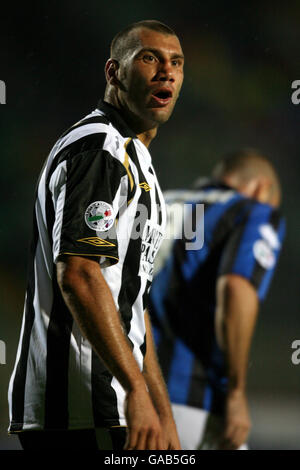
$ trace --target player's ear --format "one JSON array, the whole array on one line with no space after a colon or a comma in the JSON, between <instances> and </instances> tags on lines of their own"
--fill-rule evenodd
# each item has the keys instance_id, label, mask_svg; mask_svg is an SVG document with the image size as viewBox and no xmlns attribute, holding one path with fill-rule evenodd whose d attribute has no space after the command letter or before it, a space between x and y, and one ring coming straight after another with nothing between
<instances>
[{"instance_id":1,"label":"player's ear","mask_svg":"<svg viewBox=\"0 0 300 470\"><path fill-rule=\"evenodd\" d=\"M255 179L255 188L253 188L253 190L252 197L258 201L262 203L269 203L270 195L270 187L271 183L270 180L262 176Z\"/></svg>"},{"instance_id":2,"label":"player's ear","mask_svg":"<svg viewBox=\"0 0 300 470\"><path fill-rule=\"evenodd\" d=\"M117 60L109 58L111 59L108 59L105 65L105 75L107 83L114 86L118 85L119 81L117 77L117 71L119 68L119 64Z\"/></svg>"}]
</instances>

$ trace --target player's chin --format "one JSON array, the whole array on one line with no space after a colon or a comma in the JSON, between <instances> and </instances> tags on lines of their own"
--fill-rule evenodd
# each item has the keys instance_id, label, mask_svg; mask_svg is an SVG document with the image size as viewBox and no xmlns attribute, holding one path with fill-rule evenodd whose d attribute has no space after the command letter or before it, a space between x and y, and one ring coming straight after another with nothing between
<instances>
[{"instance_id":1,"label":"player's chin","mask_svg":"<svg viewBox=\"0 0 300 470\"><path fill-rule=\"evenodd\" d=\"M152 120L158 124L162 124L166 122L167 122L171 115L173 110L173 106L172 109L171 109L167 107L164 108L162 107L158 108L153 108L151 114Z\"/></svg>"}]
</instances>

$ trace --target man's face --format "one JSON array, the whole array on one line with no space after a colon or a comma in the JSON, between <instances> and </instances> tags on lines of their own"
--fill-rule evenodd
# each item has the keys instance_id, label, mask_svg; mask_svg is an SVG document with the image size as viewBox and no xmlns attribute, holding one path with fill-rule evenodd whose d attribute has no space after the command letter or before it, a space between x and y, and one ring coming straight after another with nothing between
<instances>
[{"instance_id":1,"label":"man's face","mask_svg":"<svg viewBox=\"0 0 300 470\"><path fill-rule=\"evenodd\" d=\"M177 37L172 35L166 35L146 28L142 28L131 33L136 36L135 46L130 49L128 54L121 62L117 74L118 79L121 85L118 89L118 99L121 107L136 117L139 122L143 122L147 126L156 126L167 121L172 113L182 85L183 79L183 69L184 59L180 43Z\"/></svg>"}]
</instances>

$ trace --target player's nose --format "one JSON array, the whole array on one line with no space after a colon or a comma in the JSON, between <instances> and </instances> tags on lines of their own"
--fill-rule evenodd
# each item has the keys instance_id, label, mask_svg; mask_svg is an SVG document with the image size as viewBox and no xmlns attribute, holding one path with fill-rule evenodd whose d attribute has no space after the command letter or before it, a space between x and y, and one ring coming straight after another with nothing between
<instances>
[{"instance_id":1,"label":"player's nose","mask_svg":"<svg viewBox=\"0 0 300 470\"><path fill-rule=\"evenodd\" d=\"M173 70L170 61L163 61L159 63L159 68L157 76L158 80L163 81L169 81L174 82L175 80Z\"/></svg>"}]
</instances>

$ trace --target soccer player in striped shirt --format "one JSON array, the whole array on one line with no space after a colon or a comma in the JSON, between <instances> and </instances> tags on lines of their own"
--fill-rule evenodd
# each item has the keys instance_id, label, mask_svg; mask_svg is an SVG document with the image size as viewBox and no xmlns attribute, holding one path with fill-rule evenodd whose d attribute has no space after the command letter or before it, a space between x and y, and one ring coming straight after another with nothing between
<instances>
[{"instance_id":1,"label":"soccer player in striped shirt","mask_svg":"<svg viewBox=\"0 0 300 470\"><path fill-rule=\"evenodd\" d=\"M53 147L41 173L36 194L28 284L21 333L15 366L9 386L10 432L17 432L24 449L47 448L80 449L86 448L125 449L179 449L179 441L166 390L155 355L148 315L146 310L153 271L153 262L163 236L165 221L164 203L148 148L160 125L168 120L176 103L183 80L183 55L179 39L169 27L157 21L148 20L131 25L120 32L112 41L111 56L105 67L107 83L104 99L95 110L64 133Z\"/></svg>"},{"instance_id":2,"label":"soccer player in striped shirt","mask_svg":"<svg viewBox=\"0 0 300 470\"><path fill-rule=\"evenodd\" d=\"M264 156L253 150L244 150L224 157L213 171L213 180L204 182L195 190L167 191L165 196L172 223L180 229L173 244L166 238L159 254L162 266L154 279L150 295L150 311L154 329L159 358L168 388L181 443L183 449L245 449L250 425L246 387L248 353L260 303L265 298L279 255L286 226L278 210L280 199L280 185L274 168ZM191 209L185 212L179 210L184 204ZM199 204L204 204L204 216L199 210ZM182 215L186 218L182 226ZM192 231L192 218L195 227Z\"/></svg>"}]
</instances>

